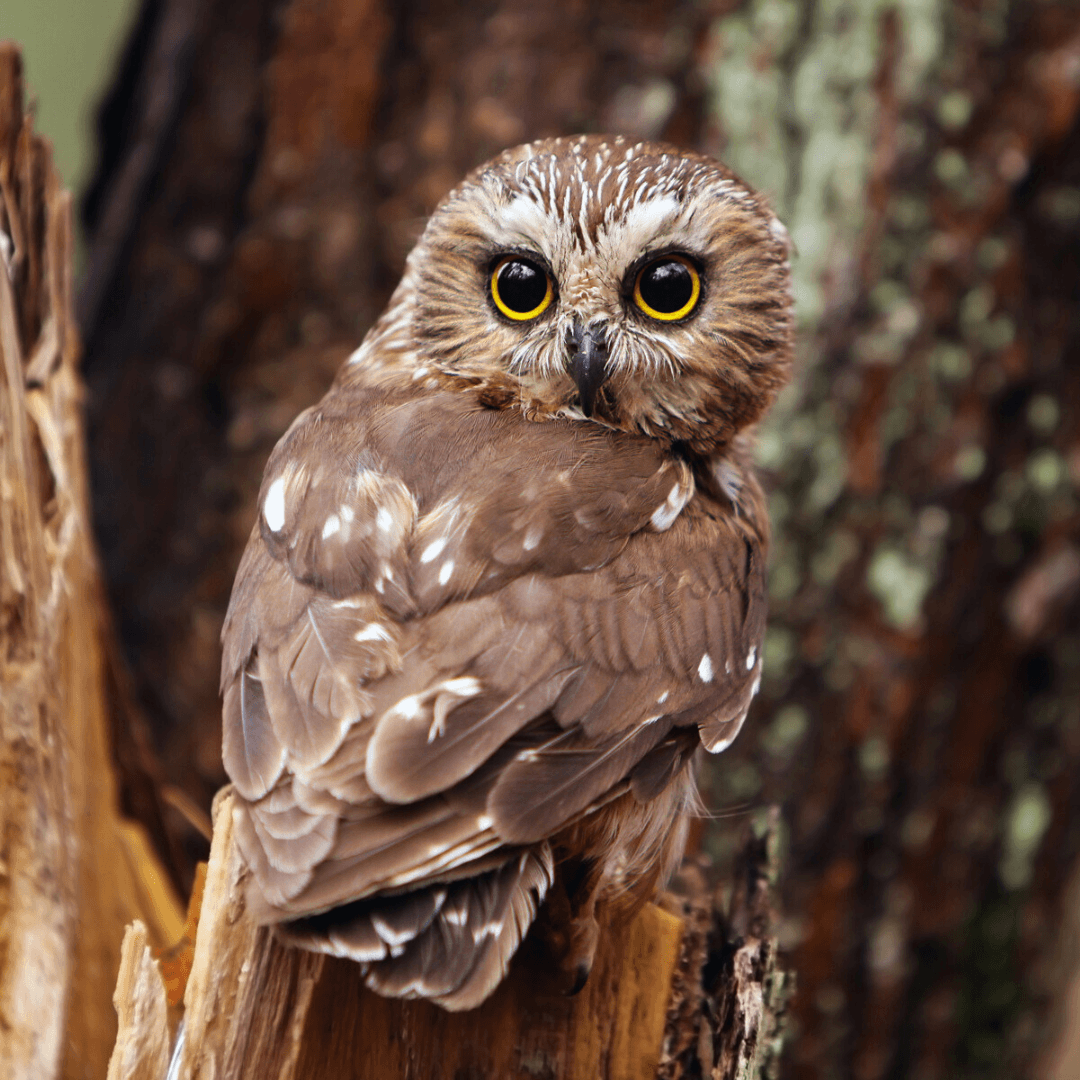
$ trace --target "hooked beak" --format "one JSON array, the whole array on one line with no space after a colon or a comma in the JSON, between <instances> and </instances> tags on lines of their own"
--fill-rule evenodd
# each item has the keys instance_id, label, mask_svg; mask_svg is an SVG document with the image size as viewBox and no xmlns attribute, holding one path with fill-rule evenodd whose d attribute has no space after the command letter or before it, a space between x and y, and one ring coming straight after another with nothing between
<instances>
[{"instance_id":1,"label":"hooked beak","mask_svg":"<svg viewBox=\"0 0 1080 1080\"><path fill-rule=\"evenodd\" d=\"M592 415L597 392L608 376L607 365L608 347L602 326L595 326L585 330L576 322L568 334L568 345L571 351L569 372L578 388L583 413L587 418Z\"/></svg>"}]
</instances>

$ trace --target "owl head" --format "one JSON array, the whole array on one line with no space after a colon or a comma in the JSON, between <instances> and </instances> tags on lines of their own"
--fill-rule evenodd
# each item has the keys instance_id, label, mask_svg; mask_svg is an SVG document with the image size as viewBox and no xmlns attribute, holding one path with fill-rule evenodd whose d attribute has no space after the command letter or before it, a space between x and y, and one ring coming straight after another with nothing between
<instances>
[{"instance_id":1,"label":"owl head","mask_svg":"<svg viewBox=\"0 0 1080 1080\"><path fill-rule=\"evenodd\" d=\"M792 310L787 232L763 200L718 162L660 144L594 136L544 140L511 149L469 175L438 207L408 262L403 282L358 360L377 354L412 367L412 377L469 386L488 406L519 407L532 419L566 416L677 443L698 454L712 454L762 414L786 379L791 358Z\"/></svg>"}]
</instances>

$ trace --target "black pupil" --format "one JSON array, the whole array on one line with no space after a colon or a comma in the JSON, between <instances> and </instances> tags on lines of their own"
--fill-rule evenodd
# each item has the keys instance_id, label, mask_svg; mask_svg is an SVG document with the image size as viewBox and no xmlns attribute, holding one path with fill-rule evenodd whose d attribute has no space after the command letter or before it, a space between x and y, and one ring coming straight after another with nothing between
<instances>
[{"instance_id":1,"label":"black pupil","mask_svg":"<svg viewBox=\"0 0 1080 1080\"><path fill-rule=\"evenodd\" d=\"M504 264L498 274L498 289L499 297L505 306L516 313L527 313L539 307L547 295L547 275L541 268L530 262L520 259L515 259Z\"/></svg>"},{"instance_id":2,"label":"black pupil","mask_svg":"<svg viewBox=\"0 0 1080 1080\"><path fill-rule=\"evenodd\" d=\"M683 262L675 260L655 262L642 272L639 283L641 297L650 308L662 314L669 314L679 311L690 301L693 294L693 282L690 270Z\"/></svg>"}]
</instances>

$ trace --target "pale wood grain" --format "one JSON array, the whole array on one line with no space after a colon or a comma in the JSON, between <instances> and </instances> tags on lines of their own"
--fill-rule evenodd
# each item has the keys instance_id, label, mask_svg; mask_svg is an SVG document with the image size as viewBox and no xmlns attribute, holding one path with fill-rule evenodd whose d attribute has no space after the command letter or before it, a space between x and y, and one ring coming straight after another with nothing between
<instances>
[{"instance_id":1,"label":"pale wood grain","mask_svg":"<svg viewBox=\"0 0 1080 1080\"><path fill-rule=\"evenodd\" d=\"M0 869L0 1075L6 1080L103 1077L117 1029L109 994L116 978L125 924L140 917L155 944L166 944L182 924L178 901L142 830L121 818L108 726L101 590L89 519L78 342L72 306L73 243L71 197L59 185L47 144L34 135L23 105L20 58L13 45L0 45L0 227L6 241L0 264L0 815L4 825Z\"/></svg>"}]
</instances>

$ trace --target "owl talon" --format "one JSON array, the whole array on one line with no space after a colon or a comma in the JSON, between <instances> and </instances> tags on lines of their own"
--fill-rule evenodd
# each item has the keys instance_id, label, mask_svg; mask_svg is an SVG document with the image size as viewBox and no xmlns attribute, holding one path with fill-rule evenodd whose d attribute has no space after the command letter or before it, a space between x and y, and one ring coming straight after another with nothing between
<instances>
[{"instance_id":1,"label":"owl talon","mask_svg":"<svg viewBox=\"0 0 1080 1080\"><path fill-rule=\"evenodd\" d=\"M590 975L592 963L590 958L589 962L582 960L578 965L575 975L575 979L573 985L565 992L565 996L570 997L576 996L584 987Z\"/></svg>"},{"instance_id":2,"label":"owl talon","mask_svg":"<svg viewBox=\"0 0 1080 1080\"><path fill-rule=\"evenodd\" d=\"M569 989L565 990L566 996L574 996L583 988L592 970L599 938L599 924L592 913L580 915L571 922L569 928L569 945L561 965L569 981ZM591 901L588 906L591 910L593 906Z\"/></svg>"}]
</instances>

